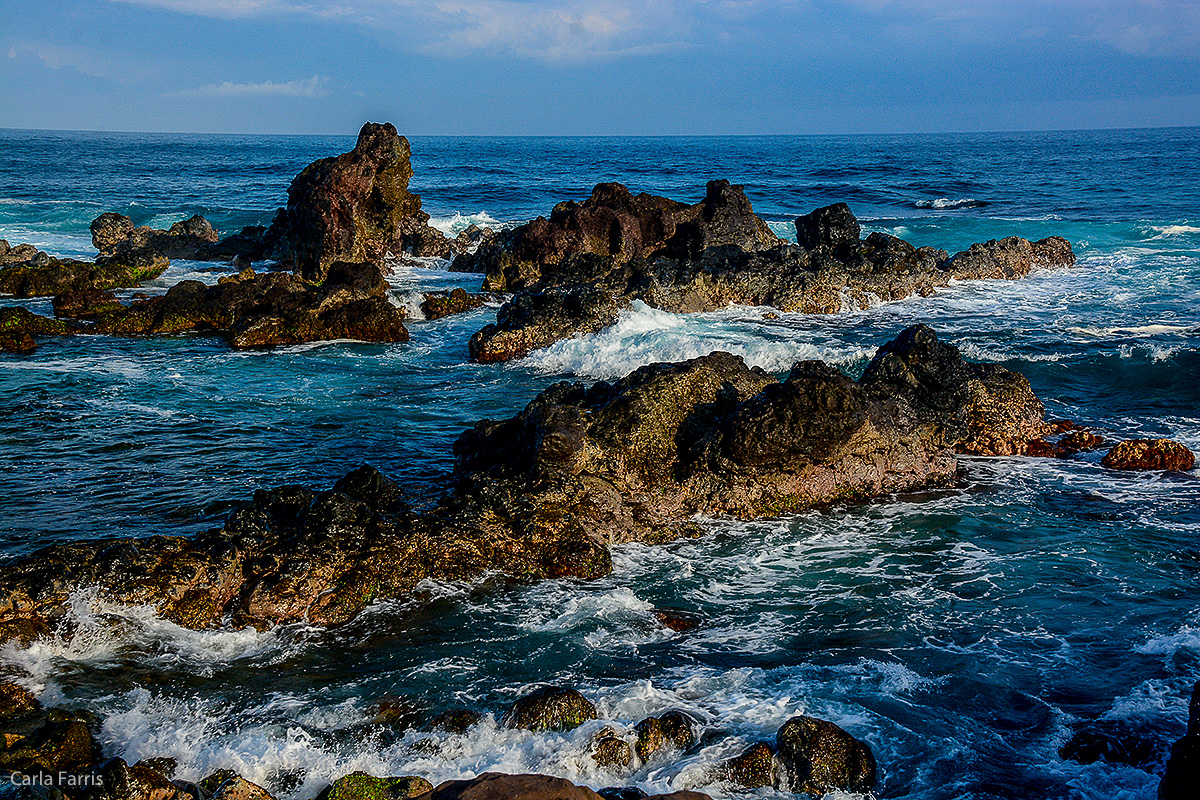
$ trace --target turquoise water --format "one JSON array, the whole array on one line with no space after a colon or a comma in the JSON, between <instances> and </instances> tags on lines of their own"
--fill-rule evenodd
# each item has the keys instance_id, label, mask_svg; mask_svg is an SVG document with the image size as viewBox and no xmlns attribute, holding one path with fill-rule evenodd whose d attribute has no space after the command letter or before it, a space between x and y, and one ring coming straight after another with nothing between
<instances>
[{"instance_id":1,"label":"turquoise water","mask_svg":"<svg viewBox=\"0 0 1200 800\"><path fill-rule=\"evenodd\" d=\"M1095 454L1073 460L967 459L965 489L752 523L708 520L709 536L666 546L620 549L614 574L598 582L428 587L414 600L381 606L341 631L185 632L140 609L108 608L81 594L75 635L0 654L0 664L52 700L104 709L106 746L124 757L176 755L187 778L227 765L291 798L309 797L330 778L355 769L447 779L491 769L556 773L593 786L696 787L722 798L738 792L707 780L705 766L765 737L798 711L828 717L872 744L881 764L880 798L1153 798L1167 747L1183 732L1190 687L1200 676L1200 484L1194 475L1126 475L1102 469ZM412 325L409 344L324 343L260 353L232 353L218 340L194 335L130 341L95 336L46 342L33 357L0 356L0 553L7 558L57 540L206 530L256 488L294 482L324 487L361 462L375 464L420 498L438 495L454 437L479 418L508 416L554 380L613 378L644 364L727 349L773 371L816 356L857 375L877 346L914 321L927 322L971 358L998 362L1027 375L1052 416L1081 421L1112 437L1171 436L1200 451L1200 129L1003 135L668 139L413 139L414 189L441 228L522 222L604 180L693 201L714 176L743 183L756 209L784 236L794 216L838 199L848 201L865 226L952 251L991 237L1064 235L1075 244L1078 266L1013 282L960 283L937 294L827 318L790 314L765 322L760 308L678 316L636 306L610 331L557 344L508 366L468 364L466 341L496 310ZM76 258L92 256L87 223L107 209L159 227L200 212L223 232L269 221L292 176L313 159L350 149L354 137L223 137L0 132L0 237ZM619 723L678 707L705 721L703 746L681 759L608 776L583 757L592 728L562 736L500 731L490 721L461 737L440 735L437 755L412 745L429 735L363 726L373 704L393 699L427 710L463 704L498 712L525 684L552 680L579 686ZM1064 761L1056 753L1077 724L1101 718L1154 745L1138 766ZM422 288L479 284L433 261L391 277L400 303ZM678 607L704 616L699 629L677 635L655 622L654 606ZM177 261L155 292L187 276L214 282L225 266Z\"/></svg>"}]
</instances>

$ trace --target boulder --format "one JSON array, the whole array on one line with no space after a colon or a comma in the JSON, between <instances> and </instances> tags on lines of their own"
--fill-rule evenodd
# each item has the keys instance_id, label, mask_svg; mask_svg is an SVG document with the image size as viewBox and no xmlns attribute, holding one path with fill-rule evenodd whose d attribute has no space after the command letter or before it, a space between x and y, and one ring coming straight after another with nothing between
<instances>
[{"instance_id":1,"label":"boulder","mask_svg":"<svg viewBox=\"0 0 1200 800\"><path fill-rule=\"evenodd\" d=\"M0 738L0 772L20 772L43 771L55 774L62 772L81 774L96 762L100 752L99 747L94 740L84 717L62 709L51 709L45 712L34 711L32 717L28 714L10 717L0 721L0 732L6 734ZM27 701L19 696L18 701Z\"/></svg>"},{"instance_id":2,"label":"boulder","mask_svg":"<svg viewBox=\"0 0 1200 800\"><path fill-rule=\"evenodd\" d=\"M110 758L98 764L94 771L98 779L95 785L88 794L88 800L190 800L190 796L173 783L167 775L143 762L130 766L121 758Z\"/></svg>"},{"instance_id":3,"label":"boulder","mask_svg":"<svg viewBox=\"0 0 1200 800\"><path fill-rule=\"evenodd\" d=\"M220 783L213 791L210 800L276 800L273 796L264 788L239 776L235 775Z\"/></svg>"},{"instance_id":4,"label":"boulder","mask_svg":"<svg viewBox=\"0 0 1200 800\"><path fill-rule=\"evenodd\" d=\"M658 718L650 717L639 722L634 728L637 735L636 752L642 761L647 762L656 754L667 749L682 751L689 749L696 741L694 722L688 715L677 711L667 713Z\"/></svg>"},{"instance_id":5,"label":"boulder","mask_svg":"<svg viewBox=\"0 0 1200 800\"><path fill-rule=\"evenodd\" d=\"M1183 444L1167 439L1140 439L1120 442L1113 446L1103 458L1101 464L1111 469L1149 471L1153 470L1188 471L1195 467L1195 457L1193 452Z\"/></svg>"},{"instance_id":6,"label":"boulder","mask_svg":"<svg viewBox=\"0 0 1200 800\"><path fill-rule=\"evenodd\" d=\"M712 768L711 775L713 779L747 789L774 787L778 784L777 766L773 749L769 743L760 742L752 745L741 754L733 758L724 761Z\"/></svg>"},{"instance_id":7,"label":"boulder","mask_svg":"<svg viewBox=\"0 0 1200 800\"><path fill-rule=\"evenodd\" d=\"M68 290L53 297L52 304L55 316L59 318L93 320L114 312L118 312L124 307L111 291L95 288L84 288Z\"/></svg>"},{"instance_id":8,"label":"boulder","mask_svg":"<svg viewBox=\"0 0 1200 800\"><path fill-rule=\"evenodd\" d=\"M331 265L340 261L370 262L381 266L390 254L441 255L449 250L441 233L427 225L429 215L421 210L420 197L407 190L412 173L409 142L390 124L365 123L353 151L314 162L296 176L289 187L286 214L274 222L266 235L277 240L272 254L309 281L323 282Z\"/></svg>"},{"instance_id":9,"label":"boulder","mask_svg":"<svg viewBox=\"0 0 1200 800\"><path fill-rule=\"evenodd\" d=\"M431 792L434 788L426 779L416 776L410 776L379 778L360 771L342 777L318 794L316 800L406 800Z\"/></svg>"},{"instance_id":10,"label":"boulder","mask_svg":"<svg viewBox=\"0 0 1200 800\"><path fill-rule=\"evenodd\" d=\"M195 260L234 263L240 259L250 262L263 260L269 256L273 243L267 235L267 226L246 226L239 233L230 235L215 242L206 243L200 246L192 256Z\"/></svg>"},{"instance_id":11,"label":"boulder","mask_svg":"<svg viewBox=\"0 0 1200 800\"><path fill-rule=\"evenodd\" d=\"M790 789L820 796L835 790L862 793L870 792L875 787L877 776L876 762L870 747L830 722L806 716L797 716L789 720L779 729L776 739L779 760L784 768Z\"/></svg>"},{"instance_id":12,"label":"boulder","mask_svg":"<svg viewBox=\"0 0 1200 800\"><path fill-rule=\"evenodd\" d=\"M593 739L591 746L591 754L598 766L611 770L617 770L627 768L632 761L633 749L629 742L619 736L616 730L610 727L605 727Z\"/></svg>"},{"instance_id":13,"label":"boulder","mask_svg":"<svg viewBox=\"0 0 1200 800\"><path fill-rule=\"evenodd\" d=\"M453 269L485 273L484 288L517 293L499 310L496 321L471 338L472 359L483 362L513 359L557 340L602 329L614 322L618 311L636 301L674 313L712 311L732 304L771 306L788 312L831 313L901 299L913 294L927 295L958 277L1019 277L1038 267L1066 266L1075 262L1069 243L1059 237L1032 243L1015 237L979 245L952 258L944 251L914 245L878 231L861 240L859 224L845 203L818 209L796 220L798 245L779 240L753 211L741 188L716 180L708 184L706 198L693 206L645 194L635 196L619 184L598 184L587 201L560 203L549 216L504 232L471 254L456 257Z\"/></svg>"},{"instance_id":14,"label":"boulder","mask_svg":"<svg viewBox=\"0 0 1200 800\"><path fill-rule=\"evenodd\" d=\"M1195 797L1197 786L1200 786L1200 681L1194 686L1189 708L1189 718L1186 734L1173 745L1158 791L1158 800L1189 800Z\"/></svg>"},{"instance_id":15,"label":"boulder","mask_svg":"<svg viewBox=\"0 0 1200 800\"><path fill-rule=\"evenodd\" d=\"M515 701L503 718L502 723L503 727L540 731L569 731L588 721L597 718L596 707L577 691L569 688L546 685L538 688Z\"/></svg>"}]
</instances>

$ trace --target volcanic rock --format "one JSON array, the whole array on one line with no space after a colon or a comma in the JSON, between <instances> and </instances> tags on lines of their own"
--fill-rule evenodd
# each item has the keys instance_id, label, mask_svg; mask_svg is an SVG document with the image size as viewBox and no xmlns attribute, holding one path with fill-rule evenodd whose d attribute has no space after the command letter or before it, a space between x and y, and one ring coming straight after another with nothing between
<instances>
[{"instance_id":1,"label":"volcanic rock","mask_svg":"<svg viewBox=\"0 0 1200 800\"><path fill-rule=\"evenodd\" d=\"M1183 444L1167 439L1141 439L1120 442L1111 448L1101 461L1103 466L1113 469L1149 471L1158 470L1189 471L1195 466L1195 457L1192 451Z\"/></svg>"},{"instance_id":2,"label":"volcanic rock","mask_svg":"<svg viewBox=\"0 0 1200 800\"><path fill-rule=\"evenodd\" d=\"M122 253L107 259L98 259L95 263L70 259L55 258L29 245L19 245L0 257L0 291L19 297L51 296L73 290L106 289L137 286L142 282L156 278L164 272L169 265L167 258L158 254L146 252Z\"/></svg>"},{"instance_id":3,"label":"volcanic rock","mask_svg":"<svg viewBox=\"0 0 1200 800\"><path fill-rule=\"evenodd\" d=\"M749 789L773 787L777 784L776 763L773 748L767 742L759 742L751 746L740 755L720 763L713 768L712 775L714 779Z\"/></svg>"},{"instance_id":4,"label":"volcanic rock","mask_svg":"<svg viewBox=\"0 0 1200 800\"><path fill-rule=\"evenodd\" d=\"M266 235L277 240L273 255L310 281L323 282L331 265L339 261L367 261L381 266L389 254L409 253L419 256L448 254L448 245L440 232L426 225L430 216L421 210L420 197L407 190L412 173L409 142L389 123L367 123L361 128L355 148L351 152L313 162L294 178L289 189L286 215L274 222Z\"/></svg>"},{"instance_id":5,"label":"volcanic rock","mask_svg":"<svg viewBox=\"0 0 1200 800\"><path fill-rule=\"evenodd\" d=\"M257 276L252 269L223 279L215 286L207 286L197 281L184 281L172 287L164 296L141 299L117 311L101 314L91 330L116 335L146 335L193 331L223 334L233 348L244 349L335 339L392 342L408 341L401 311L389 301L389 287L378 268L368 264L335 262L327 271L325 282L314 286L289 273L274 272Z\"/></svg>"},{"instance_id":6,"label":"volcanic rock","mask_svg":"<svg viewBox=\"0 0 1200 800\"><path fill-rule=\"evenodd\" d=\"M342 777L318 794L316 800L406 800L431 792L434 787L426 780L418 776L410 776L379 778L360 771Z\"/></svg>"},{"instance_id":7,"label":"volcanic rock","mask_svg":"<svg viewBox=\"0 0 1200 800\"><path fill-rule=\"evenodd\" d=\"M595 706L578 692L572 689L546 685L516 700L502 720L503 727L540 731L546 730L569 731L589 720L597 718Z\"/></svg>"},{"instance_id":8,"label":"volcanic rock","mask_svg":"<svg viewBox=\"0 0 1200 800\"><path fill-rule=\"evenodd\" d=\"M927 295L954 279L993 277L1016 278L1034 269L1074 264L1070 243L1058 237L1032 242L1012 237L975 246L951 258L945 251L914 245L878 231L861 240L859 224L845 203L819 209L796 219L797 246L778 239L754 213L741 188L724 181L709 182L705 199L693 206L646 194L633 195L621 184L598 184L587 201L558 203L551 215L502 233L475 251L455 258L455 270L483 272L485 289L517 293L498 313L497 321L472 337L471 354L476 361L505 361L574 334L595 332L613 323L619 311L638 300L653 308L679 313L717 310L732 304L770 306L788 312L829 313L900 299L913 294Z\"/></svg>"},{"instance_id":9,"label":"volcanic rock","mask_svg":"<svg viewBox=\"0 0 1200 800\"><path fill-rule=\"evenodd\" d=\"M125 261L158 257L170 259L195 259L200 249L218 241L219 234L204 217L197 215L175 223L167 230L152 229L147 226L134 226L130 218L115 212L106 212L91 222L92 242L99 252L98 262L116 260Z\"/></svg>"},{"instance_id":10,"label":"volcanic rock","mask_svg":"<svg viewBox=\"0 0 1200 800\"><path fill-rule=\"evenodd\" d=\"M485 302L486 295L468 293L464 288L456 288L448 292L433 292L425 293L420 308L427 320L435 320L443 317L466 312L482 306Z\"/></svg>"},{"instance_id":11,"label":"volcanic rock","mask_svg":"<svg viewBox=\"0 0 1200 800\"><path fill-rule=\"evenodd\" d=\"M797 716L787 721L778 731L776 741L779 759L785 770L791 790L821 796L835 790L863 793L871 791L876 783L876 761L870 748L831 722L805 716Z\"/></svg>"}]
</instances>

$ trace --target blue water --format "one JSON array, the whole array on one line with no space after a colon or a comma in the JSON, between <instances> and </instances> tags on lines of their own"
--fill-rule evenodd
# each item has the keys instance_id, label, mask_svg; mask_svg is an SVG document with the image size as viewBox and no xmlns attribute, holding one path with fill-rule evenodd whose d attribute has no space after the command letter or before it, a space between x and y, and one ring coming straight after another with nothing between
<instances>
[{"instance_id":1,"label":"blue water","mask_svg":"<svg viewBox=\"0 0 1200 800\"><path fill-rule=\"evenodd\" d=\"M425 587L417 599L381 606L342 630L182 631L143 609L112 608L81 594L74 634L0 653L0 665L54 702L79 703L106 713L105 746L126 757L176 755L184 778L228 766L297 800L351 769L443 779L490 770L553 772L593 786L696 787L722 798L739 794L708 779L706 769L802 711L831 719L872 744L881 764L880 798L1153 798L1167 747L1185 728L1187 695L1200 674L1200 485L1193 475L1133 475L1104 471L1096 453L1073 460L966 459L966 489L751 523L709 520L710 535L661 547L628 546L617 553L615 573L599 582ZM259 353L232 353L218 340L194 335L135 340L89 337L47 341L32 357L0 356L0 558L51 542L98 536L196 532L215 525L256 487L295 483L325 486L362 461L380 467L417 496L437 496L455 436L479 418L508 416L554 380L612 378L647 363L727 349L773 371L819 356L857 375L878 345L921 320L973 357L1026 373L1051 415L1084 422L1109 437L1168 436L1200 449L1200 128L1133 131L925 136L608 139L412 137L415 192L447 233L475 222L518 224L604 180L694 201L715 176L743 183L757 211L785 236L795 215L845 199L866 227L952 251L1000 235L1063 235L1075 244L1078 266L1013 282L960 283L936 294L842 315L762 317L762 308L677 316L638 306L607 332L559 343L508 366L468 364L467 338L494 317L494 308L412 326L409 344L326 343ZM313 159L349 150L354 137L253 137L0 131L0 237L75 257L92 257L88 222L109 209L159 227L200 212L224 233L269 221L292 176ZM499 731L491 721L463 736L437 735L439 752L412 746L427 735L363 727L374 703L397 698L429 710L460 703L498 712L524 684L552 680L579 686L619 725L674 707L705 720L704 746L680 759L607 775L584 757L593 726L565 736ZM1056 751L1082 720L1122 724L1158 748L1140 766L1063 761ZM433 261L391 277L398 301L411 305L418 289L479 284ZM656 623L653 606L682 607L705 617L699 630L676 635ZM177 261L151 292L187 277L215 282L224 266Z\"/></svg>"}]
</instances>

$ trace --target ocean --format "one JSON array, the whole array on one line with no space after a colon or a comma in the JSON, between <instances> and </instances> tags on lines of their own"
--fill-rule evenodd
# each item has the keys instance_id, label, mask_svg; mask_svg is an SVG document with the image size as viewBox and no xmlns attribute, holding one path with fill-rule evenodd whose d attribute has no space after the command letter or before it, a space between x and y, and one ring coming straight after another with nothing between
<instances>
[{"instance_id":1,"label":"ocean","mask_svg":"<svg viewBox=\"0 0 1200 800\"><path fill-rule=\"evenodd\" d=\"M1170 744L1184 733L1191 687L1200 677L1200 482L1196 475L1106 471L1095 452L1071 459L965 458L962 488L749 522L704 519L705 536L664 545L618 547L612 575L592 582L429 584L408 600L382 603L341 629L184 630L141 608L114 607L80 591L68 634L0 652L0 672L36 690L42 700L99 712L105 751L126 758L174 756L185 780L230 767L288 800L310 798L331 779L355 770L442 780L492 771L553 773L593 787L696 788L717 798L784 795L712 783L707 767L765 738L797 712L830 719L871 745L880 764L879 798L1153 798ZM434 499L452 462L451 442L478 419L511 416L550 383L616 378L642 365L727 350L773 372L818 357L857 377L878 346L921 321L974 360L1000 363L1027 376L1052 417L1077 421L1112 439L1168 436L1200 451L1200 128L1147 130L910 136L676 138L412 138L413 188L441 230L522 223L605 180L695 203L714 177L738 183L778 235L794 238L794 217L845 200L865 228L953 251L1003 235L1068 237L1079 259L1075 267L1012 281L959 282L935 294L824 317L790 313L766 320L758 307L679 316L635 304L610 330L560 342L504 366L469 363L467 338L495 317L495 306L432 322L413 320L408 344L333 342L240 353L209 336L51 338L32 356L0 356L0 560L52 543L106 536L189 534L215 527L257 488L297 483L321 489L364 462L397 479L414 498ZM269 221L294 175L312 160L352 149L355 137L284 137L0 131L0 237L68 257L92 258L89 221L110 209L159 228L199 212L224 234ZM522 689L545 681L577 687L619 726L674 708L703 722L701 744L682 757L616 776L585 757L597 722L563 735L499 729L499 715ZM369 724L382 708L418 716L456 705L491 714L464 736ZM1077 729L1117 730L1136 763L1077 763L1058 754ZM481 283L430 259L391 276L397 302L414 308L420 291ZM229 266L179 260L146 291L159 292L187 277L214 283ZM678 634L657 623L657 607L698 614L700 627ZM19 303L48 315L48 298Z\"/></svg>"}]
</instances>

